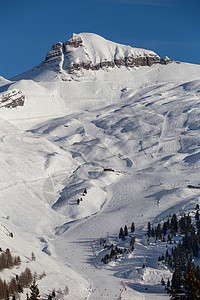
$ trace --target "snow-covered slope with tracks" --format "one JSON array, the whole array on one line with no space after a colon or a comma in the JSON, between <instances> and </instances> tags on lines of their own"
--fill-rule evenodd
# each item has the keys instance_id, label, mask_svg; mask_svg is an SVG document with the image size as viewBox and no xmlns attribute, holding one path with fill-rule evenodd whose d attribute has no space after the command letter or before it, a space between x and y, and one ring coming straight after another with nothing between
<instances>
[{"instance_id":1,"label":"snow-covered slope with tracks","mask_svg":"<svg viewBox=\"0 0 200 300\"><path fill-rule=\"evenodd\" d=\"M2 78L0 82L0 92L4 95L15 90L21 91L25 97L24 106L0 109L0 170L0 190L1 212L0 231L3 249L8 247L22 257L22 268L28 265L34 271L47 273L38 283L43 299L47 299L47 295L53 288L62 290L68 285L70 295L63 295L64 299L130 299L164 299L168 297L160 284L160 278L170 278L170 272L157 266L157 258L163 249L161 245L156 248L147 245L145 235L148 221L155 223L172 214L192 210L199 201L199 191L186 189L188 184L198 185L200 168L199 139L200 66L181 63L173 63L166 65L156 64L150 67L146 66L131 69L125 68L86 70L72 76L67 73L71 81L63 81L63 75L49 69L26 72L26 78L15 81L7 81ZM131 222L135 223L136 231L135 251L117 261L105 265L100 261L101 251L99 241L102 236L107 242L118 243L119 228L125 225L130 226ZM36 261L27 260L33 250L36 256ZM6 235L5 227L14 234L13 239ZM57 79L51 77L52 72L57 75ZM127 288L125 292L121 280ZM9 277L8 272L2 276ZM147 267L142 269L144 262ZM110 168L114 171L104 171ZM78 205L77 200L82 198Z\"/></svg>"}]
</instances>

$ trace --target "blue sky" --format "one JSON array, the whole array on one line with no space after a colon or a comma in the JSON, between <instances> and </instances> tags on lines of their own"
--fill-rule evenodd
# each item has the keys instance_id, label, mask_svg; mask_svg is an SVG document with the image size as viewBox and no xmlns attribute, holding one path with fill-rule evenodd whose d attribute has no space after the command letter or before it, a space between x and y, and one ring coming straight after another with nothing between
<instances>
[{"instance_id":1,"label":"blue sky","mask_svg":"<svg viewBox=\"0 0 200 300\"><path fill-rule=\"evenodd\" d=\"M128 44L134 47L153 50L162 57L168 55L171 59L200 64L200 0L0 0L0 26L1 30L0 39L0 76L8 78L21 73L27 70L43 61L47 52L53 44L60 41L64 42L70 38L73 32L77 33L84 32L92 32L100 35L107 39L120 43Z\"/></svg>"}]
</instances>

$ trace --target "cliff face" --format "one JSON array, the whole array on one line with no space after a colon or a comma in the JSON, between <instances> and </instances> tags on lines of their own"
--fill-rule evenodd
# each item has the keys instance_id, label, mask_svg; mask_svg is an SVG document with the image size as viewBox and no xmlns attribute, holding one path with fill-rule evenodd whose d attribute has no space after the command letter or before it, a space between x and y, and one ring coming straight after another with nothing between
<instances>
[{"instance_id":1,"label":"cliff face","mask_svg":"<svg viewBox=\"0 0 200 300\"><path fill-rule=\"evenodd\" d=\"M60 43L55 44L47 54L45 60L45 65L53 63L56 68L61 71L62 69L72 74L75 71L83 69L88 70L97 70L105 68L124 67L130 68L142 66L151 66L157 63L161 63L161 59L155 52L148 50L133 48L129 46L122 45L112 42L108 41L101 37L95 34L84 33L80 34L73 34L73 37L65 43L58 42Z\"/></svg>"}]
</instances>

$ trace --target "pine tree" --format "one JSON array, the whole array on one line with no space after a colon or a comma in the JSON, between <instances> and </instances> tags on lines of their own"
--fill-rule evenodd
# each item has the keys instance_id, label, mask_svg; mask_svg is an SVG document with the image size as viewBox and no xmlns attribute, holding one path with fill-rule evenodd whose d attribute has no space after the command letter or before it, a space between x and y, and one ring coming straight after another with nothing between
<instances>
[{"instance_id":1,"label":"pine tree","mask_svg":"<svg viewBox=\"0 0 200 300\"><path fill-rule=\"evenodd\" d=\"M36 257L34 253L32 251L31 256L31 260L34 261L36 260Z\"/></svg>"},{"instance_id":2,"label":"pine tree","mask_svg":"<svg viewBox=\"0 0 200 300\"><path fill-rule=\"evenodd\" d=\"M196 221L199 221L199 210L197 210L195 216Z\"/></svg>"},{"instance_id":3,"label":"pine tree","mask_svg":"<svg viewBox=\"0 0 200 300\"><path fill-rule=\"evenodd\" d=\"M9 283L9 288L10 294L14 295L14 294L18 292L18 288L16 279L15 278L14 276Z\"/></svg>"},{"instance_id":4,"label":"pine tree","mask_svg":"<svg viewBox=\"0 0 200 300\"><path fill-rule=\"evenodd\" d=\"M135 227L134 222L132 222L131 227L131 232L133 233L135 231Z\"/></svg>"},{"instance_id":5,"label":"pine tree","mask_svg":"<svg viewBox=\"0 0 200 300\"><path fill-rule=\"evenodd\" d=\"M128 236L128 230L127 225L125 225L124 230L124 235L127 236Z\"/></svg>"},{"instance_id":6,"label":"pine tree","mask_svg":"<svg viewBox=\"0 0 200 300\"><path fill-rule=\"evenodd\" d=\"M197 279L195 275L195 267L192 263L189 268L189 271L184 273L183 280L183 285L185 289L185 299L189 299L193 300L198 299L200 298L200 281L198 280Z\"/></svg>"},{"instance_id":7,"label":"pine tree","mask_svg":"<svg viewBox=\"0 0 200 300\"><path fill-rule=\"evenodd\" d=\"M148 223L147 236L150 237L151 235L151 223L149 221Z\"/></svg>"},{"instance_id":8,"label":"pine tree","mask_svg":"<svg viewBox=\"0 0 200 300\"><path fill-rule=\"evenodd\" d=\"M167 222L164 222L162 227L162 231L164 236L166 235L168 229Z\"/></svg>"},{"instance_id":9,"label":"pine tree","mask_svg":"<svg viewBox=\"0 0 200 300\"><path fill-rule=\"evenodd\" d=\"M125 238L124 232L122 226L120 229L119 235L119 239L120 239L124 240Z\"/></svg>"},{"instance_id":10,"label":"pine tree","mask_svg":"<svg viewBox=\"0 0 200 300\"><path fill-rule=\"evenodd\" d=\"M33 300L40 300L39 290L37 284L36 285L35 278L30 288L31 292L30 298L28 299Z\"/></svg>"},{"instance_id":11,"label":"pine tree","mask_svg":"<svg viewBox=\"0 0 200 300\"><path fill-rule=\"evenodd\" d=\"M53 290L52 293L52 297L55 297L56 295L55 290Z\"/></svg>"},{"instance_id":12,"label":"pine tree","mask_svg":"<svg viewBox=\"0 0 200 300\"><path fill-rule=\"evenodd\" d=\"M164 282L163 276L161 280L161 285L165 286L163 285L165 285L165 280Z\"/></svg>"},{"instance_id":13,"label":"pine tree","mask_svg":"<svg viewBox=\"0 0 200 300\"><path fill-rule=\"evenodd\" d=\"M169 277L167 283L167 288L171 287L170 286L170 282Z\"/></svg>"},{"instance_id":14,"label":"pine tree","mask_svg":"<svg viewBox=\"0 0 200 300\"><path fill-rule=\"evenodd\" d=\"M181 272L181 268L179 268L181 267L177 268L173 274L171 284L172 289L174 289L176 291L180 291L181 285L181 280L182 276Z\"/></svg>"},{"instance_id":15,"label":"pine tree","mask_svg":"<svg viewBox=\"0 0 200 300\"><path fill-rule=\"evenodd\" d=\"M173 235L177 232L178 228L178 223L176 214L173 214L171 221L171 234Z\"/></svg>"},{"instance_id":16,"label":"pine tree","mask_svg":"<svg viewBox=\"0 0 200 300\"><path fill-rule=\"evenodd\" d=\"M5 253L6 255L6 268L12 268L14 265L13 258L10 252L10 250L11 249L7 248Z\"/></svg>"},{"instance_id":17,"label":"pine tree","mask_svg":"<svg viewBox=\"0 0 200 300\"><path fill-rule=\"evenodd\" d=\"M158 239L158 237L161 241L162 237L161 232L161 227L160 223L159 223L156 228L155 231L156 235L156 239Z\"/></svg>"}]
</instances>

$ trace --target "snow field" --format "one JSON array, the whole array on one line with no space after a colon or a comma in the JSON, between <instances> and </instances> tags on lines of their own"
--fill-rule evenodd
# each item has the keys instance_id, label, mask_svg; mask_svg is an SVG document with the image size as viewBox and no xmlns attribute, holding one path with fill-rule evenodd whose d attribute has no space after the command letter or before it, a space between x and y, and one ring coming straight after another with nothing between
<instances>
[{"instance_id":1,"label":"snow field","mask_svg":"<svg viewBox=\"0 0 200 300\"><path fill-rule=\"evenodd\" d=\"M167 279L170 275L169 271L157 266L157 259L163 250L163 245L147 245L145 235L148 221L155 224L175 213L179 214L192 210L199 201L199 191L186 189L188 184L199 185L199 109L200 71L199 66L173 63L169 65L139 68L135 70L115 69L102 73L104 71L86 73L76 81L66 82L61 81L47 82L54 72L46 73L32 71L33 80L43 76L43 82L22 80L14 82L1 81L1 91L16 89L22 90L26 98L24 107L13 109L2 109L0 113L1 130L0 135L0 190L1 212L0 231L2 248L8 247L22 258L22 270L27 265L33 270L39 273L46 272L46 276L38 282L43 299L47 299L47 295L53 288L57 290L68 285L70 294L63 299L110 299L164 299L168 297L160 283L162 277ZM116 261L112 261L107 265L100 262L101 250L98 243L101 236L119 244L118 235L120 227L130 226L133 221L136 227L136 237L135 250ZM14 238L7 237L4 226L14 234ZM29 260L32 250L36 256L35 263ZM84 199L78 205L76 201L80 198ZM114 169L105 173L104 168ZM10 276L6 269L5 278ZM12 269L12 275L19 271ZM86 188L88 194L82 195ZM146 268L141 268L145 262ZM121 282L125 284L126 292Z\"/></svg>"}]
</instances>

